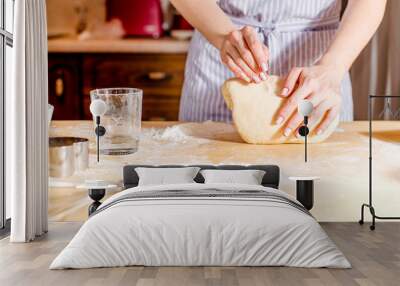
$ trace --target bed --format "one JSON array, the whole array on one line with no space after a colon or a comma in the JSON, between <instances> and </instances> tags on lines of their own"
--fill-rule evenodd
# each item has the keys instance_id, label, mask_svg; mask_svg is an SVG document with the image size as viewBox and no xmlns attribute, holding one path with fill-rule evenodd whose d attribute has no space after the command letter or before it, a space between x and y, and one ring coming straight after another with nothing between
<instances>
[{"instance_id":1,"label":"bed","mask_svg":"<svg viewBox=\"0 0 400 286\"><path fill-rule=\"evenodd\" d=\"M196 166L203 170L209 169L230 170L260 170L265 171L260 185L205 183L202 175L198 173L193 183L143 186L138 186L139 177L136 171L138 167L154 167L142 165L124 166L124 180L125 190L108 198L84 224L72 240L50 265L50 269L110 267L141 265L148 266L272 266L350 268L349 262L313 217L302 205L289 195L279 190L279 167L272 165L240 166ZM183 166L161 166L166 168Z\"/></svg>"}]
</instances>

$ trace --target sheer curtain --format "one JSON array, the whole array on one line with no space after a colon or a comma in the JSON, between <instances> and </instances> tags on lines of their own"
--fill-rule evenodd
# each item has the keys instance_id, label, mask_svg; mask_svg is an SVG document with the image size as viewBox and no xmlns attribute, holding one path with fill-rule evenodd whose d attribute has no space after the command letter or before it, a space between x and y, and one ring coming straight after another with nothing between
<instances>
[{"instance_id":1,"label":"sheer curtain","mask_svg":"<svg viewBox=\"0 0 400 286\"><path fill-rule=\"evenodd\" d=\"M25 242L30 241L46 232L48 227L47 214L48 172L47 162L48 144L47 105L48 101L47 80L47 33L45 0L17 0L15 4L15 22L14 55L15 63L13 77L14 94L6 100L7 109L6 114L6 147L7 153L6 158L7 170L6 177L7 185L11 190L11 231L10 242Z\"/></svg>"},{"instance_id":2,"label":"sheer curtain","mask_svg":"<svg viewBox=\"0 0 400 286\"><path fill-rule=\"evenodd\" d=\"M351 69L351 76L352 80L355 117L356 120L364 120L368 118L368 94L381 95L400 95L400 58L399 54L400 48L400 1L396 0L388 0L384 18L377 32L371 41L358 58ZM382 100L375 100L373 104L374 119L382 112L385 102ZM392 101L392 110L395 111L399 108L398 101Z\"/></svg>"}]
</instances>

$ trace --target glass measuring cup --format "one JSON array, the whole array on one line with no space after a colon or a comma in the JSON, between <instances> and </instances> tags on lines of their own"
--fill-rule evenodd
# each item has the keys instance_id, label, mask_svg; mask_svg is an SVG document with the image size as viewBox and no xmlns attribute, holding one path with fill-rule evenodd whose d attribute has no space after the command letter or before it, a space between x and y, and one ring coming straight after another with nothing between
<instances>
[{"instance_id":1,"label":"glass measuring cup","mask_svg":"<svg viewBox=\"0 0 400 286\"><path fill-rule=\"evenodd\" d=\"M106 155L125 155L135 153L138 149L141 127L142 105L143 91L135 88L107 88L103 89L97 89L90 92L91 101L98 99L103 100L106 104L107 108L106 112L101 118L101 125L105 127L106 131L105 135L100 138L100 153Z\"/></svg>"}]
</instances>

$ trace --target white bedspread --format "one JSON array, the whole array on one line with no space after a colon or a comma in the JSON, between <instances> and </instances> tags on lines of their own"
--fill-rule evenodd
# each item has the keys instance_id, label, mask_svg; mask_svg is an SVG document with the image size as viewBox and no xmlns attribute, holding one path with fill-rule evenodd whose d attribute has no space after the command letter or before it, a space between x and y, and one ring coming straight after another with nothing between
<instances>
[{"instance_id":1,"label":"white bedspread","mask_svg":"<svg viewBox=\"0 0 400 286\"><path fill-rule=\"evenodd\" d=\"M219 191L239 191L248 190L263 191L282 196L290 197L281 191L260 186L216 184L186 184L182 185L148 186L129 189L115 195L104 202L97 213L86 222L68 245L51 264L50 269L104 267L135 265L158 266L192 266L196 265L233 266L281 266L349 268L350 264L313 217L293 206L280 202L261 198L231 197L195 197L145 198L129 200L122 200L114 204L112 202L137 192L156 191L161 192L171 190L207 192L205 189L215 189Z\"/></svg>"}]
</instances>

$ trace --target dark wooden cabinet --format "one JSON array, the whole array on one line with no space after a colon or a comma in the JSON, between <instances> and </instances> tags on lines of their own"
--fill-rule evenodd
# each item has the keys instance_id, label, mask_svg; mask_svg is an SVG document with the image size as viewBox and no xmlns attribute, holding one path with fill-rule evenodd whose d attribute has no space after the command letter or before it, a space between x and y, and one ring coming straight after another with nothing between
<instances>
[{"instance_id":1,"label":"dark wooden cabinet","mask_svg":"<svg viewBox=\"0 0 400 286\"><path fill-rule=\"evenodd\" d=\"M56 56L50 55L49 58L49 66L48 70L49 74L49 103L53 105L55 109L53 116L53 120L77 120L83 118L83 109L81 97L82 86L81 81L82 76L81 61L78 55L61 54Z\"/></svg>"},{"instance_id":2,"label":"dark wooden cabinet","mask_svg":"<svg viewBox=\"0 0 400 286\"><path fill-rule=\"evenodd\" d=\"M54 119L92 119L89 111L90 99L90 90L98 88L123 87L131 87L143 89L143 120L178 120L179 103L183 81L184 69L186 54L135 54L119 53L103 54L95 53L89 54L75 53L49 53L49 102L55 106Z\"/></svg>"}]
</instances>

